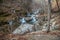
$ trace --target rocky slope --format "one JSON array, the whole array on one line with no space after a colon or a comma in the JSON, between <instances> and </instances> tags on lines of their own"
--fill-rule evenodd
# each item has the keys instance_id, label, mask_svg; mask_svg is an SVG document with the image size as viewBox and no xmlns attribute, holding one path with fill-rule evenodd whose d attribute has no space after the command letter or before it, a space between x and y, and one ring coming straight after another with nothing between
<instances>
[{"instance_id":1,"label":"rocky slope","mask_svg":"<svg viewBox=\"0 0 60 40\"><path fill-rule=\"evenodd\" d=\"M40 6L38 6L38 5L41 5L39 3L41 0L40 1L39 0L37 1L35 0L35 1L33 0L35 4L32 6L31 1L26 0L24 1L24 0L4 0L3 3L1 4L0 8L1 9L0 12L3 12L4 14L3 16L1 16L0 20L1 22L0 22L1 25L3 23L3 26L2 27L4 26L5 28L8 28L9 24L7 23L7 21L13 20L13 21L17 21L17 22L14 22L16 23L19 24L18 26L21 25L19 24L19 21L17 21L17 19L16 20L17 16L21 16L22 15L22 16L26 16L22 14L25 14L27 12L27 10L30 12L31 12L32 7L34 9L34 6L36 6L35 8L37 7L38 9ZM56 26L59 25L59 21L58 20L59 20L59 14L56 13L53 14L52 12L53 16L55 16L51 20L53 20L52 26L55 26L56 25ZM53 10L58 10L57 6L56 1L52 1L52 8ZM17 28L17 25L14 24L14 27ZM41 17L42 18L42 20L45 18L43 16ZM42 2L44 4L43 1ZM60 3L60 1L58 3ZM46 2L46 4L48 3ZM57 15L57 17L55 17ZM56 23L54 23L56 21ZM7 26L6 24L8 24ZM42 7L44 9L43 7ZM15 11L17 11L15 12ZM20 13L22 13L20 14ZM7 14L5 15L5 14ZM54 21L54 20L56 20ZM2 22L2 21L4 21ZM46 1L47 1L47 0ZM36 5L37 4L37 5ZM43 6L43 5L42 5ZM1 14L1 13L0 13ZM7 16L6 16L7 15ZM9 16L8 16L9 15ZM39 15L40 16L40 15ZM4 16L4 17L3 16ZM6 16L6 17L5 16ZM18 23L17 23L18 22ZM6 24L5 24L6 23ZM6 27L5 27L6 26ZM16 26L16 27L15 27ZM53 29L54 29L54 28Z\"/></svg>"}]
</instances>

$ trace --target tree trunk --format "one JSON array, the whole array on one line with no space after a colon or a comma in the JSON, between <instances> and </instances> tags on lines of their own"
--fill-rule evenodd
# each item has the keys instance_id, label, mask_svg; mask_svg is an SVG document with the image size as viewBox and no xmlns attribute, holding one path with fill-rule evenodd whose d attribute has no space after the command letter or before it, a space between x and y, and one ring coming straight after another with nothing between
<instances>
[{"instance_id":1,"label":"tree trunk","mask_svg":"<svg viewBox=\"0 0 60 40\"><path fill-rule=\"evenodd\" d=\"M47 32L50 32L50 20L51 14L50 16L51 12L51 0L48 0L48 28Z\"/></svg>"}]
</instances>

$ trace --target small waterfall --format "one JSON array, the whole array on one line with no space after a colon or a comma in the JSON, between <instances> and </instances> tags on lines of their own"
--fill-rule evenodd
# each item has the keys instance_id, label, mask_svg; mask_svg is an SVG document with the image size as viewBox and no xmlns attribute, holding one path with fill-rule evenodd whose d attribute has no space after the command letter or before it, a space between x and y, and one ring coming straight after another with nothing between
<instances>
[{"instance_id":1,"label":"small waterfall","mask_svg":"<svg viewBox=\"0 0 60 40\"><path fill-rule=\"evenodd\" d=\"M26 15L31 17L29 18L33 19L29 22L32 24L27 23L26 19L24 18L20 19L21 25L12 32L14 34L23 34L27 32L31 32L35 30L34 27L35 22L36 24L37 19L36 18L36 14L40 13L39 12L39 9L36 10L38 11L32 12L32 14L29 13ZM36 26L36 28L37 28L37 27Z\"/></svg>"}]
</instances>

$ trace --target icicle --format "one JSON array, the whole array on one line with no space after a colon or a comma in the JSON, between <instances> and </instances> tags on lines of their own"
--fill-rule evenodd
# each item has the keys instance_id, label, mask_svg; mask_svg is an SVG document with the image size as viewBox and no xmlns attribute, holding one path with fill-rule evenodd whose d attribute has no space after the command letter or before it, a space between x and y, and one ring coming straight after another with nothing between
<instances>
[{"instance_id":1,"label":"icicle","mask_svg":"<svg viewBox=\"0 0 60 40\"><path fill-rule=\"evenodd\" d=\"M25 19L23 18L20 20L22 24L26 23Z\"/></svg>"},{"instance_id":2,"label":"icicle","mask_svg":"<svg viewBox=\"0 0 60 40\"><path fill-rule=\"evenodd\" d=\"M13 21L12 20L7 22L10 24L8 25L12 26L13 25Z\"/></svg>"}]
</instances>

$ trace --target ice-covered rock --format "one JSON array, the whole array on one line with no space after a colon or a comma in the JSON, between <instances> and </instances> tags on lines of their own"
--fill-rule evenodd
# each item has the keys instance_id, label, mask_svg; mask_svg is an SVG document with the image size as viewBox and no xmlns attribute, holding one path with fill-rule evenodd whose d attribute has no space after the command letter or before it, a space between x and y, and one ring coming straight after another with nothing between
<instances>
[{"instance_id":1,"label":"ice-covered rock","mask_svg":"<svg viewBox=\"0 0 60 40\"><path fill-rule=\"evenodd\" d=\"M28 24L22 24L11 33L16 34L23 34L27 32L31 32L34 31L34 25Z\"/></svg>"}]
</instances>

